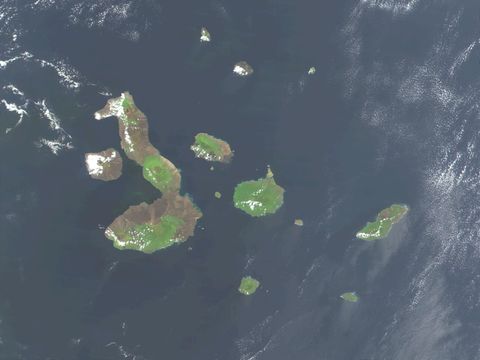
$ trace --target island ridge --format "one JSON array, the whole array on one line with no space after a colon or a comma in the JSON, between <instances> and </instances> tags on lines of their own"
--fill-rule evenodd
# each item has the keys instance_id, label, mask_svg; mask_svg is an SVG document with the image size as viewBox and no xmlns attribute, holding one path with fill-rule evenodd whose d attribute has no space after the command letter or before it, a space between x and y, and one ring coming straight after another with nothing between
<instances>
[{"instance_id":1,"label":"island ridge","mask_svg":"<svg viewBox=\"0 0 480 360\"><path fill-rule=\"evenodd\" d=\"M377 216L375 222L369 222L355 235L359 239L368 241L375 240L385 238L390 232L394 224L398 222L405 216L409 209L407 205L401 204L394 204L389 207L382 210Z\"/></svg>"}]
</instances>

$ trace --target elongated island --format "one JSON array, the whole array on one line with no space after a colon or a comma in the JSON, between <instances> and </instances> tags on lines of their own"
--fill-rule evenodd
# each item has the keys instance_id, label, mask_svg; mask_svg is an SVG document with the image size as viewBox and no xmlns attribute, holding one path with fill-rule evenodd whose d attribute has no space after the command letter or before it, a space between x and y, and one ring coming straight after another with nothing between
<instances>
[{"instance_id":1,"label":"elongated island","mask_svg":"<svg viewBox=\"0 0 480 360\"><path fill-rule=\"evenodd\" d=\"M387 237L391 230L394 224L399 222L407 213L409 209L407 205L401 204L394 204L389 207L382 210L377 216L374 222L369 222L355 235L359 239L369 241L381 239Z\"/></svg>"},{"instance_id":2,"label":"elongated island","mask_svg":"<svg viewBox=\"0 0 480 360\"><path fill-rule=\"evenodd\" d=\"M119 249L130 249L150 253L187 240L194 232L197 220L202 217L202 212L193 202L190 197L180 194L181 184L181 175L179 170L150 143L147 118L136 106L132 97L128 92L124 92L119 97L110 99L104 107L95 113L95 119L100 120L112 116L117 117L122 148L128 158L134 161L143 168L143 177L161 192L162 196L150 204L144 202L130 207L113 221L105 230L105 236L112 241L114 246Z\"/></svg>"},{"instance_id":3,"label":"elongated island","mask_svg":"<svg viewBox=\"0 0 480 360\"><path fill-rule=\"evenodd\" d=\"M215 161L223 163L229 163L233 156L233 152L230 147L228 143L224 141L206 133L200 133L195 136L195 143L191 146L191 150L195 153L196 157L201 158L208 161Z\"/></svg>"}]
</instances>

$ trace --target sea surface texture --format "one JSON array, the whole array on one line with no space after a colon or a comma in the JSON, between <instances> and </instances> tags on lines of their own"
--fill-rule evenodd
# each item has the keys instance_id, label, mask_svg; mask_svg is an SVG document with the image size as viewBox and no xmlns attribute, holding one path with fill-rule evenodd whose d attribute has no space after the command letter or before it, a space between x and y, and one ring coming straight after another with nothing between
<instances>
[{"instance_id":1,"label":"sea surface texture","mask_svg":"<svg viewBox=\"0 0 480 360\"><path fill-rule=\"evenodd\" d=\"M389 0L35 0L0 0L0 329L0 360L465 360L480 359L480 58L479 1ZM193 237L181 244L150 254L116 250L104 235L105 228L131 205L157 200L159 192L143 179L141 167L124 157L122 177L110 183L91 179L84 165L84 153L121 148L116 119L95 120L93 113L124 91L129 91L149 120L151 143L182 171L182 191L189 194L203 212ZM285 192L283 205L275 214L255 219L233 207L233 188L240 182L264 177L268 164ZM382 209L395 203L408 204L409 212L384 239L370 242L355 239L355 234ZM231 164L213 164L195 157L189 148L200 131L227 141L235 152ZM254 295L244 296L237 291L243 276L252 276L262 283ZM233 66L240 61L246 61L255 72L244 77L233 74ZM356 303L343 301L339 295L352 291L359 297ZM212 41L200 42L201 27L207 27ZM295 226L294 219L303 219L303 226Z\"/></svg>"}]
</instances>

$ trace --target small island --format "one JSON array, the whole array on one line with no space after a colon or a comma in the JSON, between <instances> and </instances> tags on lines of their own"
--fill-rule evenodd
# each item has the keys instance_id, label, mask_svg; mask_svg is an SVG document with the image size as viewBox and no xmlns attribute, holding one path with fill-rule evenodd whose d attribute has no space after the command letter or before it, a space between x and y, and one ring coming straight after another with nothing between
<instances>
[{"instance_id":1,"label":"small island","mask_svg":"<svg viewBox=\"0 0 480 360\"><path fill-rule=\"evenodd\" d=\"M359 299L358 295L354 292L346 292L339 296L342 298L342 299L348 302L357 302Z\"/></svg>"},{"instance_id":2,"label":"small island","mask_svg":"<svg viewBox=\"0 0 480 360\"><path fill-rule=\"evenodd\" d=\"M242 182L235 187L233 199L235 207L254 217L264 216L269 214L273 214L282 206L284 198L284 189L275 182L273 173L268 166L268 169L266 177L261 179Z\"/></svg>"},{"instance_id":3,"label":"small island","mask_svg":"<svg viewBox=\"0 0 480 360\"><path fill-rule=\"evenodd\" d=\"M203 42L210 42L211 40L211 36L207 28L203 27L201 28L201 32L200 41Z\"/></svg>"},{"instance_id":4,"label":"small island","mask_svg":"<svg viewBox=\"0 0 480 360\"><path fill-rule=\"evenodd\" d=\"M369 241L381 239L387 237L391 230L394 224L397 223L405 216L409 209L407 205L401 204L394 204L389 207L382 210L377 216L375 222L369 222L355 235L359 239Z\"/></svg>"},{"instance_id":5,"label":"small island","mask_svg":"<svg viewBox=\"0 0 480 360\"><path fill-rule=\"evenodd\" d=\"M294 222L295 225L300 227L304 225L304 223L302 219L295 219Z\"/></svg>"},{"instance_id":6,"label":"small island","mask_svg":"<svg viewBox=\"0 0 480 360\"><path fill-rule=\"evenodd\" d=\"M254 71L252 67L245 61L242 61L238 62L234 65L233 72L238 75L244 77L242 76L247 76L251 75Z\"/></svg>"},{"instance_id":7,"label":"small island","mask_svg":"<svg viewBox=\"0 0 480 360\"><path fill-rule=\"evenodd\" d=\"M312 66L313 67L310 67L307 73L309 74L307 75L314 75L316 72L316 68Z\"/></svg>"},{"instance_id":8,"label":"small island","mask_svg":"<svg viewBox=\"0 0 480 360\"><path fill-rule=\"evenodd\" d=\"M85 153L85 162L87 170L90 176L94 179L105 181L110 181L118 179L121 176L123 163L122 158L118 152L114 148L110 148L103 151L96 153Z\"/></svg>"},{"instance_id":9,"label":"small island","mask_svg":"<svg viewBox=\"0 0 480 360\"><path fill-rule=\"evenodd\" d=\"M242 278L240 285L238 289L239 292L245 295L251 295L256 292L256 291L260 285L260 282L250 276L248 276Z\"/></svg>"},{"instance_id":10,"label":"small island","mask_svg":"<svg viewBox=\"0 0 480 360\"><path fill-rule=\"evenodd\" d=\"M196 157L201 158L208 161L214 161L224 163L229 163L233 156L233 152L230 147L228 143L222 140L205 133L200 133L195 136L195 143L191 145L191 149L195 154Z\"/></svg>"},{"instance_id":11,"label":"small island","mask_svg":"<svg viewBox=\"0 0 480 360\"><path fill-rule=\"evenodd\" d=\"M105 230L105 236L112 241L115 248L136 250L149 254L153 252L187 240L194 232L197 221L202 217L202 213L189 197L180 194L181 186L181 174L174 164L160 154L158 150L150 143L148 129L148 121L146 117L136 106L132 96L127 92L123 92L120 97L109 99L105 107L95 113L95 118L98 120L112 116L118 118L121 146L128 158L134 161L143 168L143 177L162 193L161 197L150 204L143 203L129 207L126 211L115 219Z\"/></svg>"}]
</instances>

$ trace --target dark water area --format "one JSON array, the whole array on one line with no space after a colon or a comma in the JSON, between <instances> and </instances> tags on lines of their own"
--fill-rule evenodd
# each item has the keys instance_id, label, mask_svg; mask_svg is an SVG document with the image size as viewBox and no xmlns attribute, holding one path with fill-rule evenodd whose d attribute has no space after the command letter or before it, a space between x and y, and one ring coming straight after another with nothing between
<instances>
[{"instance_id":1,"label":"dark water area","mask_svg":"<svg viewBox=\"0 0 480 360\"><path fill-rule=\"evenodd\" d=\"M137 42L121 37L121 30L68 23L73 3L44 10L24 8L22 46L39 58L64 58L82 75L82 89L74 93L59 86L49 72L25 69L13 62L1 76L28 93L42 94L70 134L75 147L56 156L32 145L45 129L33 117L0 140L0 149L5 156L0 170L2 223L0 258L0 360L233 359L450 359L455 352L460 360L480 358L473 339L478 335L477 252L474 239L478 225L476 211L460 205L476 201L475 145L478 128L475 109L478 62L466 60L471 52L478 58L475 46L462 58L477 23L478 6L468 1L459 8L446 4L432 8L423 1L378 2L326 1L185 1L137 1L135 19L146 26ZM127 89L149 120L151 142L182 171L182 190L191 195L204 214L193 237L183 244L149 255L115 249L103 234L104 228L130 205L153 201L159 194L142 178L141 169L124 157L124 173L119 180L108 184L90 179L84 167L84 153L120 146L116 119L94 120L93 115L109 98L99 93L102 86L115 96ZM269 164L278 183L286 189L284 206L274 215L254 220L231 206L234 186L240 181L263 177ZM354 240L354 234L381 209L397 202L409 204L411 211L386 240L372 243ZM197 132L206 132L228 141L236 153L230 165L214 165L195 158L189 148ZM243 297L236 291L240 280L245 274L255 276L263 284L253 297ZM253 76L243 79L232 75L233 63L246 59L255 69ZM356 290L362 300L354 305L341 302L339 294ZM212 35L212 44L198 44L199 28L206 25ZM292 225L295 218L304 219L303 228ZM310 65L318 69L314 76L306 75ZM219 201L213 197L215 190L224 195ZM437 329L426 334L417 329Z\"/></svg>"}]
</instances>

